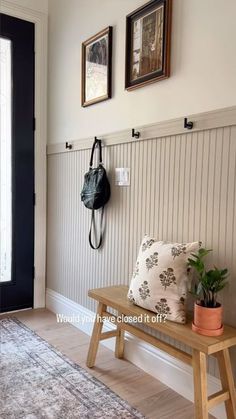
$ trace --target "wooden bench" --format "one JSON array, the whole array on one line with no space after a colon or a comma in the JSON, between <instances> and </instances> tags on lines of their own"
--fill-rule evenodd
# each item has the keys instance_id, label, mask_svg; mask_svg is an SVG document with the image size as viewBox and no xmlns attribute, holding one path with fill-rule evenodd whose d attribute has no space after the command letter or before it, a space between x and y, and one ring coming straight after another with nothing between
<instances>
[{"instance_id":1,"label":"wooden bench","mask_svg":"<svg viewBox=\"0 0 236 419\"><path fill-rule=\"evenodd\" d=\"M207 337L194 333L191 329L191 323L190 321L185 325L175 323L168 321L160 323L156 321L157 317L154 313L134 305L128 301L127 297L128 287L124 286L111 286L111 287L95 289L88 292L88 296L98 301L97 317L96 317L90 343L87 359L87 367L94 367L99 341L116 336L115 356L122 359L124 351L124 330L132 334L176 358L177 358L193 367L195 419L204 419L208 418L208 410L224 401L228 419L236 419L236 399L234 383L229 352L229 348L236 345L236 329L226 325L222 336L216 337ZM124 319L120 322L121 315L135 317L142 316L142 323L144 323L153 329L189 346L193 350L191 355L169 344L164 342L131 324ZM222 390L208 397L207 392L207 355L213 355L217 358L218 362L222 386ZM116 326L116 330L102 333L103 321L109 318ZM110 314L107 310L107 306L117 311L119 317Z\"/></svg>"}]
</instances>

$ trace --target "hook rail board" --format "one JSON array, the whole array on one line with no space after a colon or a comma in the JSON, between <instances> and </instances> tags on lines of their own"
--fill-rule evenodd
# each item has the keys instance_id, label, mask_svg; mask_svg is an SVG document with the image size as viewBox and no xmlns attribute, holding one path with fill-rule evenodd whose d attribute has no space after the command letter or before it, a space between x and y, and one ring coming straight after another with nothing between
<instances>
[{"instance_id":1,"label":"hook rail board","mask_svg":"<svg viewBox=\"0 0 236 419\"><path fill-rule=\"evenodd\" d=\"M236 124L236 106L187 116L187 120L193 122L193 127L190 132L202 131L202 130L218 128L226 126L231 126ZM157 138L161 138L173 135L177 135L186 134L189 130L184 127L184 119L186 116L179 118L138 127L134 129L140 133L139 141ZM91 137L72 141L66 140L73 147L70 149L65 147L65 142L60 143L50 144L47 147L47 155L62 153L74 152L74 151L90 149L94 140L92 136ZM137 138L132 137L132 129L125 129L127 130L97 136L102 140L104 146L110 146L134 142L137 142Z\"/></svg>"}]
</instances>

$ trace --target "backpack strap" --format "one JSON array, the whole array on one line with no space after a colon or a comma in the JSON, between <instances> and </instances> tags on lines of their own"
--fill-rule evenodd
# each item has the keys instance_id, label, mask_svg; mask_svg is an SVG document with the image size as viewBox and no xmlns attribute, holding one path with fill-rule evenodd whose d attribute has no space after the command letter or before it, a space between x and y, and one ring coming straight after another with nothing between
<instances>
[{"instance_id":1,"label":"backpack strap","mask_svg":"<svg viewBox=\"0 0 236 419\"><path fill-rule=\"evenodd\" d=\"M99 241L97 246L92 244L92 228L94 225L94 231L95 229L95 220L94 215L95 215L94 211L95 211L94 209L92 210L91 221L89 235L89 243L92 249L96 250L100 248L102 243L103 236L102 229L103 223L104 207L102 207L100 219L100 236Z\"/></svg>"},{"instance_id":2,"label":"backpack strap","mask_svg":"<svg viewBox=\"0 0 236 419\"><path fill-rule=\"evenodd\" d=\"M99 164L102 164L102 151L101 140L96 138L95 136L94 142L92 148L90 160L90 168L94 167L93 166L93 159L94 153L96 146L99 148Z\"/></svg>"}]
</instances>

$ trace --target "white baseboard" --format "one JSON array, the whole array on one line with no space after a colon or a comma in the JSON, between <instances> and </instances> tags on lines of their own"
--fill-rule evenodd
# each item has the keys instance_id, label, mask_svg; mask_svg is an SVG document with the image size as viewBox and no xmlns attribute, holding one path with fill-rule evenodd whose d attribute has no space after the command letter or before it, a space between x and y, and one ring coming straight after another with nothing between
<instances>
[{"instance_id":1,"label":"white baseboard","mask_svg":"<svg viewBox=\"0 0 236 419\"><path fill-rule=\"evenodd\" d=\"M125 358L169 387L187 399L193 402L193 385L192 368L178 360L148 344L126 333L125 338ZM46 307L51 311L55 313L70 317L69 322L87 334L91 336L93 325L93 321L95 313L50 289L46 290ZM208 390L209 394L215 393L221 389L220 380L208 374ZM210 411L218 419L226 419L225 407L222 404ZM114 350L115 339L113 338L100 342L109 349ZM104 331L112 330L115 326L107 321L104 326Z\"/></svg>"}]
</instances>

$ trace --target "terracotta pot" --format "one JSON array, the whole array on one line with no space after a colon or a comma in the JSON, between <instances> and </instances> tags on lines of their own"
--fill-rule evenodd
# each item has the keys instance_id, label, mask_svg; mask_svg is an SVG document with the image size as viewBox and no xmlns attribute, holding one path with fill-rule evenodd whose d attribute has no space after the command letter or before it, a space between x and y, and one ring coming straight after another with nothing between
<instances>
[{"instance_id":1,"label":"terracotta pot","mask_svg":"<svg viewBox=\"0 0 236 419\"><path fill-rule=\"evenodd\" d=\"M200 304L195 303L194 308L194 321L192 325L192 329L196 332L203 335L210 336L220 336L223 332L222 318L222 314L223 310L221 305L214 308L210 308L199 305Z\"/></svg>"}]
</instances>

